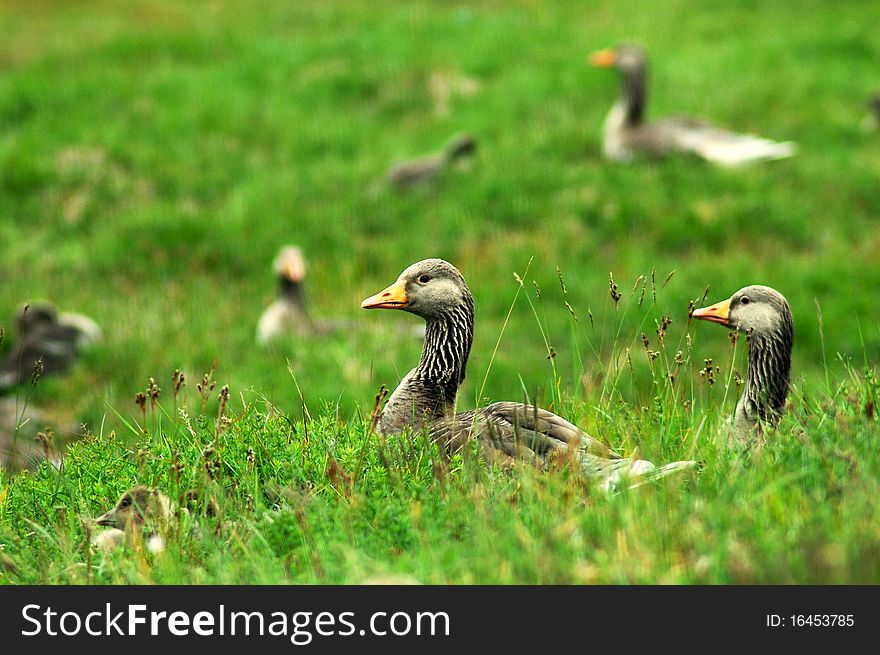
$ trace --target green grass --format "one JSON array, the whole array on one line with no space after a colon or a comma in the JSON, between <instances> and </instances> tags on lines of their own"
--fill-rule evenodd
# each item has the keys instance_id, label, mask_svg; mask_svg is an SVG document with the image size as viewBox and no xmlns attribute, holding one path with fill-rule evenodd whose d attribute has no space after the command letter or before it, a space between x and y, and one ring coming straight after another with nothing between
<instances>
[{"instance_id":1,"label":"green grass","mask_svg":"<svg viewBox=\"0 0 880 655\"><path fill-rule=\"evenodd\" d=\"M664 6L633 2L482 3L264 2L258 10L236 2L6 2L0 16L0 321L9 336L19 304L44 299L97 318L106 336L66 378L41 380L28 401L58 416L85 422L93 435L69 450L61 472L46 467L16 478L0 472L0 551L16 563L3 582L351 582L391 573L436 582L878 582L876 423L866 410L875 399L880 333L875 302L878 285L880 139L859 129L866 98L876 89L880 34L874 3L727 3L690 0ZM430 446L388 444L385 462L366 425L379 384L393 385L417 360L420 343L396 337L392 327L418 321L403 314L361 312L360 300L389 284L407 264L427 256L445 257L462 269L476 298L477 331L461 408L491 400L531 397L571 418L616 447L661 461L694 456L701 469L676 484L605 498L566 472L497 471L466 457L436 476ZM732 173L685 159L614 166L599 159L600 122L618 92L615 76L586 66L588 52L624 40L643 42L652 57L649 114L693 113L745 131L800 143L797 157ZM687 324L689 299L720 300L750 282L772 285L789 298L796 324L793 405L772 442L747 457L718 448L714 434L736 400L732 372L744 373L745 361L718 327ZM214 484L226 517L217 530L183 531L161 559L97 558L87 552L82 518L103 512L135 481L178 489ZM284 243L302 245L308 260L308 295L315 315L359 320L366 329L263 349L253 343L257 317L276 292L269 263ZM398 196L369 192L394 160L436 149L462 130L477 134L481 148L471 170L450 172L437 190ZM217 442L223 471L208 479L201 452L215 437L218 391L230 387L232 424ZM182 425L171 398L171 375L178 368L186 373L185 404L195 435ZM152 375L162 388L160 408L144 417L133 401ZM216 385L204 416L196 384L213 365ZM472 94L453 90L445 105L436 90L448 81L473 80ZM327 475L331 455L354 481L340 490ZM721 367L715 386L698 374L709 356ZM625 295L618 309L608 296L609 271ZM654 328L663 315L673 318L662 349ZM662 356L650 363L641 341L643 331ZM672 385L665 380L679 349L685 358ZM639 275L657 280L640 303ZM518 288L514 273L524 276L524 288L501 330Z\"/></svg>"}]
</instances>

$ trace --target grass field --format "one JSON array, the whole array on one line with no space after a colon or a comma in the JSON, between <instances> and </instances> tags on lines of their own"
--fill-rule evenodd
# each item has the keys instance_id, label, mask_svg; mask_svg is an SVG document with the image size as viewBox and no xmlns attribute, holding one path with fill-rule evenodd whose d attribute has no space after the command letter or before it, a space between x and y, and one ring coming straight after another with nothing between
<instances>
[{"instance_id":1,"label":"grass field","mask_svg":"<svg viewBox=\"0 0 880 655\"><path fill-rule=\"evenodd\" d=\"M57 417L86 424L91 435L67 450L64 466L14 476L0 470L0 581L7 583L147 582L180 583L358 582L388 574L429 583L880 583L880 459L873 408L878 396L880 252L880 135L860 128L867 98L880 87L880 17L873 2L822 3L680 2L293 2L62 2L9 0L0 7L0 320L6 331L2 353L12 347L14 317L22 303L46 300L96 318L106 337L65 378L46 378L20 396ZM699 470L672 483L606 498L568 472L496 471L464 452L446 469L419 436L382 444L367 429L378 386L392 386L416 363L421 344L394 331L419 320L406 314L362 312L359 301L390 284L407 264L436 255L461 268L475 296L478 327L460 406L527 396L563 414L620 450L659 460L697 458ZM800 144L795 158L728 172L687 158L612 166L600 158L601 121L619 91L616 76L587 66L588 52L625 40L642 42L652 57L648 114L692 113L731 127ZM733 347L723 329L687 320L688 300L720 300L750 283L768 284L787 296L796 321L792 392L788 414L763 450L745 455L724 450L714 436L736 402L734 372L746 372L742 342ZM180 528L161 557L117 553L105 560L89 550L86 517L99 515L136 482L160 486L173 496L192 485L213 490L223 510L210 529ZM308 261L307 293L314 315L359 321L364 329L261 348L253 341L257 318L276 293L270 261L287 242L302 246ZM440 148L453 134L475 133L480 147L471 169L450 171L436 188L402 195L373 190L392 162ZM133 399L152 376L162 389L158 406L142 415ZM210 370L216 383L205 410L195 384ZM178 399L170 393L175 369L185 371L187 385ZM707 357L720 367L714 386L699 374ZM232 392L224 420L217 422L220 386ZM673 318L664 343L658 343L656 325L664 315ZM609 296L609 272L624 294L618 308ZM661 356L648 358L641 333Z\"/></svg>"}]
</instances>

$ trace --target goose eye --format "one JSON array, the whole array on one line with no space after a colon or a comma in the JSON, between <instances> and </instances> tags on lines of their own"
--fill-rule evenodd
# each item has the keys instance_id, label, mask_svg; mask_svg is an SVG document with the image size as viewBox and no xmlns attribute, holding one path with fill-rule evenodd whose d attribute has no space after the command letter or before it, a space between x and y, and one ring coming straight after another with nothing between
<instances>
[{"instance_id":1,"label":"goose eye","mask_svg":"<svg viewBox=\"0 0 880 655\"><path fill-rule=\"evenodd\" d=\"M741 298L740 302L744 305L748 305L750 302L750 301L749 297L745 296Z\"/></svg>"},{"instance_id":2,"label":"goose eye","mask_svg":"<svg viewBox=\"0 0 880 655\"><path fill-rule=\"evenodd\" d=\"M430 278L428 275L422 274L418 279L418 280L421 284L425 284L429 282Z\"/></svg>"},{"instance_id":3,"label":"goose eye","mask_svg":"<svg viewBox=\"0 0 880 655\"><path fill-rule=\"evenodd\" d=\"M129 506L131 503L131 499L127 497L125 499L124 497L120 503L120 507L124 508Z\"/></svg>"}]
</instances>

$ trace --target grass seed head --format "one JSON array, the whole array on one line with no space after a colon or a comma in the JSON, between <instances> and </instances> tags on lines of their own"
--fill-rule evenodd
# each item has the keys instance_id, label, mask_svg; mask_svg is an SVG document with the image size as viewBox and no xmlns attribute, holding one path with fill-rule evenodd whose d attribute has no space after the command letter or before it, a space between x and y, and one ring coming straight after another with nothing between
<instances>
[{"instance_id":1,"label":"grass seed head","mask_svg":"<svg viewBox=\"0 0 880 655\"><path fill-rule=\"evenodd\" d=\"M224 385L221 389L218 396L219 404L219 417L222 418L225 416L225 412L226 406L228 402L229 396L229 390L228 385Z\"/></svg>"},{"instance_id":2,"label":"grass seed head","mask_svg":"<svg viewBox=\"0 0 880 655\"><path fill-rule=\"evenodd\" d=\"M564 282L563 275L559 266L556 267L557 274L560 284L560 286L564 296L567 296L567 290L566 286Z\"/></svg>"},{"instance_id":3,"label":"grass seed head","mask_svg":"<svg viewBox=\"0 0 880 655\"><path fill-rule=\"evenodd\" d=\"M31 387L35 387L42 375L44 369L44 365L42 355L34 362L34 368L31 381Z\"/></svg>"},{"instance_id":4,"label":"grass seed head","mask_svg":"<svg viewBox=\"0 0 880 655\"><path fill-rule=\"evenodd\" d=\"M176 368L172 378L173 388L173 393L175 402L181 390L185 385L185 377L183 372Z\"/></svg>"},{"instance_id":5,"label":"grass seed head","mask_svg":"<svg viewBox=\"0 0 880 655\"><path fill-rule=\"evenodd\" d=\"M657 323L657 333L660 344L662 345L664 342L667 330L672 321L671 317L664 315L659 323Z\"/></svg>"},{"instance_id":6,"label":"grass seed head","mask_svg":"<svg viewBox=\"0 0 880 655\"><path fill-rule=\"evenodd\" d=\"M142 414L145 419L146 416L146 399L147 397L145 393L140 391L135 394L135 403L141 408Z\"/></svg>"},{"instance_id":7,"label":"grass seed head","mask_svg":"<svg viewBox=\"0 0 880 655\"><path fill-rule=\"evenodd\" d=\"M150 399L151 411L155 411L155 406L158 399L160 395L161 389L158 385L153 377L150 377L146 389L146 394Z\"/></svg>"},{"instance_id":8,"label":"grass seed head","mask_svg":"<svg viewBox=\"0 0 880 655\"><path fill-rule=\"evenodd\" d=\"M615 306L615 310L617 310L622 294L618 290L618 286L613 278L613 272L609 272L609 286L610 294Z\"/></svg>"},{"instance_id":9,"label":"grass seed head","mask_svg":"<svg viewBox=\"0 0 880 655\"><path fill-rule=\"evenodd\" d=\"M55 436L54 432L50 430L43 431L38 431L34 438L40 443L43 449L45 460L50 462L50 452Z\"/></svg>"},{"instance_id":10,"label":"grass seed head","mask_svg":"<svg viewBox=\"0 0 880 655\"><path fill-rule=\"evenodd\" d=\"M202 399L202 413L206 415L207 409L207 404L210 393L215 387L215 381L213 381L214 364L212 364L210 371L204 374L201 382L197 384L197 389Z\"/></svg>"},{"instance_id":11,"label":"grass seed head","mask_svg":"<svg viewBox=\"0 0 880 655\"><path fill-rule=\"evenodd\" d=\"M720 372L720 367L713 365L713 361L710 357L704 360L704 368L700 370L700 375L707 381L709 385L714 385L716 378L716 373Z\"/></svg>"}]
</instances>

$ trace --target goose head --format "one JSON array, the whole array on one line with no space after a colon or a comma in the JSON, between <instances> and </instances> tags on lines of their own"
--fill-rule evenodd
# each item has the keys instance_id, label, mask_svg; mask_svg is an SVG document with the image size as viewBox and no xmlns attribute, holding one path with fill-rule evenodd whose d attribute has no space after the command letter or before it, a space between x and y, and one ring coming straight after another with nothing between
<instances>
[{"instance_id":1,"label":"goose head","mask_svg":"<svg viewBox=\"0 0 880 655\"><path fill-rule=\"evenodd\" d=\"M791 330L792 322L791 312L787 300L777 291L770 287L759 285L751 285L741 289L726 300L694 311L692 316L698 319L720 324L731 329L754 335L771 335L784 333Z\"/></svg>"},{"instance_id":2,"label":"goose head","mask_svg":"<svg viewBox=\"0 0 880 655\"><path fill-rule=\"evenodd\" d=\"M469 308L473 313L473 299L462 274L450 263L441 259L433 258L420 261L406 268L394 283L382 291L363 300L361 307L365 309L400 309L417 315L429 322L441 319L455 313L462 308Z\"/></svg>"},{"instance_id":3,"label":"goose head","mask_svg":"<svg viewBox=\"0 0 880 655\"><path fill-rule=\"evenodd\" d=\"M463 134L452 139L446 146L444 150L447 159L451 161L458 158L473 155L477 149L477 140L472 134Z\"/></svg>"},{"instance_id":4,"label":"goose head","mask_svg":"<svg viewBox=\"0 0 880 655\"><path fill-rule=\"evenodd\" d=\"M156 489L141 485L128 490L122 494L115 507L101 516L95 519L95 524L125 530L142 526L146 523L154 525L162 525L167 523L170 517L169 500L163 493Z\"/></svg>"},{"instance_id":5,"label":"goose head","mask_svg":"<svg viewBox=\"0 0 880 655\"><path fill-rule=\"evenodd\" d=\"M593 52L589 59L591 66L599 68L614 68L626 75L642 75L646 67L647 57L643 49L635 44L621 44L614 47Z\"/></svg>"},{"instance_id":6,"label":"goose head","mask_svg":"<svg viewBox=\"0 0 880 655\"><path fill-rule=\"evenodd\" d=\"M746 382L733 417L733 437L745 443L751 439L754 427L761 422L775 425L783 411L789 391L792 349L794 336L793 321L788 302L778 291L766 286L752 285L739 290L726 300L694 311L692 316L698 319L720 324L731 329L749 334L748 354L749 362Z\"/></svg>"},{"instance_id":7,"label":"goose head","mask_svg":"<svg viewBox=\"0 0 880 655\"><path fill-rule=\"evenodd\" d=\"M452 264L441 259L425 259L406 268L392 285L363 301L361 306L365 309L398 309L418 315L425 320L425 336L419 363L401 381L386 403L378 425L380 432L390 434L398 432L406 425L416 426L427 416L438 417L453 410L458 388L464 379L474 332L474 302L463 276Z\"/></svg>"},{"instance_id":8,"label":"goose head","mask_svg":"<svg viewBox=\"0 0 880 655\"><path fill-rule=\"evenodd\" d=\"M615 68L622 76L622 98L614 104L605 121L605 142L604 146L607 155L614 159L626 159L630 156L617 142L622 138L621 130L636 128L643 122L647 98L646 87L646 79L647 57L642 48L634 44L622 44L612 48L591 53L590 62L592 66L602 68Z\"/></svg>"},{"instance_id":9,"label":"goose head","mask_svg":"<svg viewBox=\"0 0 880 655\"><path fill-rule=\"evenodd\" d=\"M273 262L273 269L281 281L292 284L299 284L304 280L306 267L305 266L305 261L301 248L294 246L283 246Z\"/></svg>"}]
</instances>

